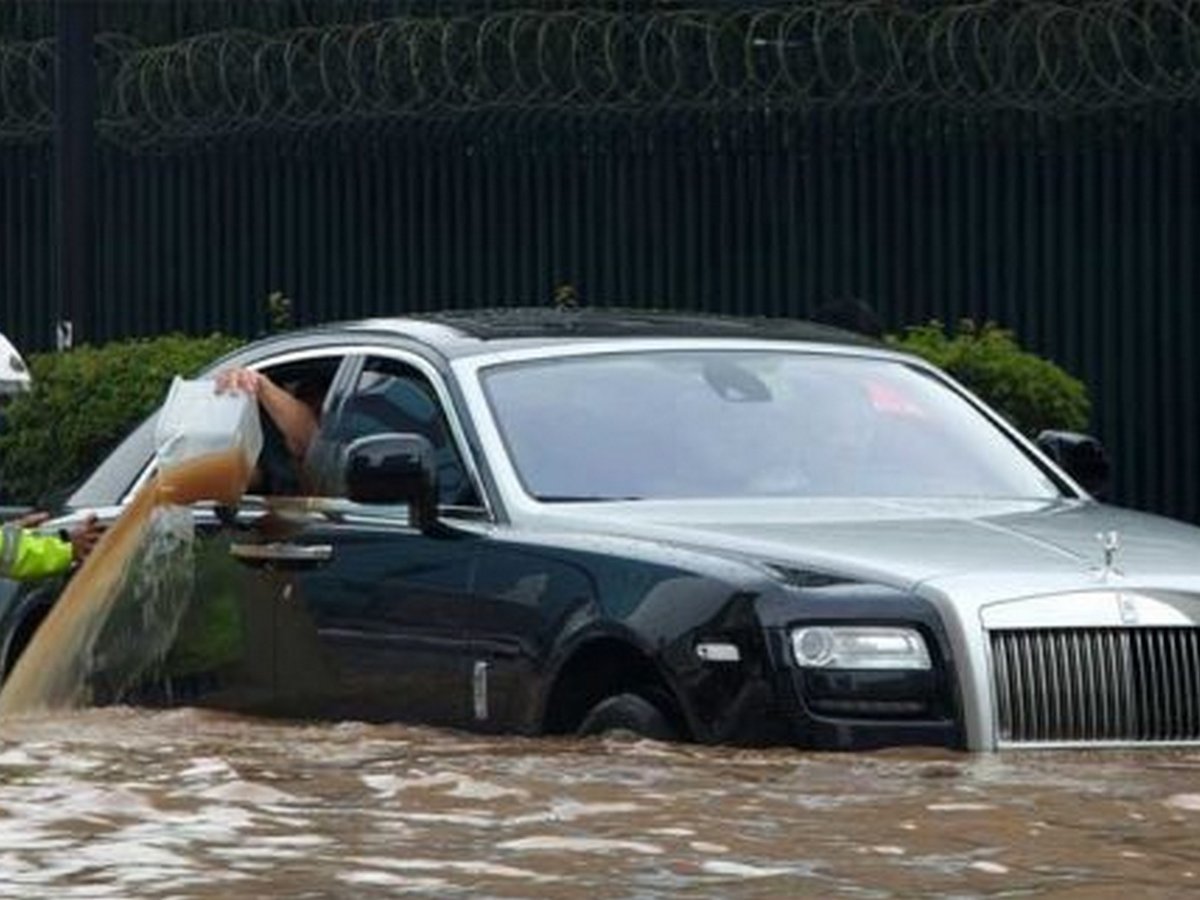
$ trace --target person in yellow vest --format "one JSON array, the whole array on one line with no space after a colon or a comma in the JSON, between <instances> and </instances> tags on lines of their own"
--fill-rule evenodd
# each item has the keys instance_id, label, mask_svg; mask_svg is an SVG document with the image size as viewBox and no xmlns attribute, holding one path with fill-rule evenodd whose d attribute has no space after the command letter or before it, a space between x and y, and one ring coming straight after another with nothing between
<instances>
[{"instance_id":1,"label":"person in yellow vest","mask_svg":"<svg viewBox=\"0 0 1200 900\"><path fill-rule=\"evenodd\" d=\"M31 529L48 517L42 512L0 525L0 578L24 581L64 574L75 564L86 558L100 537L102 529L94 515L89 515L84 521L68 532L56 536L39 534Z\"/></svg>"}]
</instances>

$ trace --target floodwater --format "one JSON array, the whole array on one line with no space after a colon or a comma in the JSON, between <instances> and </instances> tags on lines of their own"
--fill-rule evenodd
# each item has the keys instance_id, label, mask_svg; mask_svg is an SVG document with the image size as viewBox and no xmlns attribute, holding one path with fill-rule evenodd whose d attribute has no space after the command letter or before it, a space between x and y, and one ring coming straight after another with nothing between
<instances>
[{"instance_id":1,"label":"floodwater","mask_svg":"<svg viewBox=\"0 0 1200 900\"><path fill-rule=\"evenodd\" d=\"M113 897L548 897L1015 896L1136 897L1185 895L1200 889L1200 751L1174 750L969 755L926 751L836 754L703 747L606 738L584 740L496 738L401 726L279 723L192 710L156 711L109 708L0 721L0 897Z\"/></svg>"}]
</instances>

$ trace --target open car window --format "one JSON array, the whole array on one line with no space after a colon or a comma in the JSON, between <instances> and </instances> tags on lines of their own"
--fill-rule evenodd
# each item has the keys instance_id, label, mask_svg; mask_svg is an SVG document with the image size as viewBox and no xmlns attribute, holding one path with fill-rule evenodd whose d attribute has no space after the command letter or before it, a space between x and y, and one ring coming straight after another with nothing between
<instances>
[{"instance_id":1,"label":"open car window","mask_svg":"<svg viewBox=\"0 0 1200 900\"><path fill-rule=\"evenodd\" d=\"M305 461L294 456L288 449L285 436L269 414L260 409L260 418L263 434L263 447L260 453L255 475L248 493L269 496L297 496L312 493L312 479L305 469ZM292 361L276 365L263 366L260 370L276 384L310 408L319 422L331 400L331 387L343 358L339 355Z\"/></svg>"},{"instance_id":2,"label":"open car window","mask_svg":"<svg viewBox=\"0 0 1200 900\"><path fill-rule=\"evenodd\" d=\"M68 497L66 506L74 508L115 506L120 503L151 474L154 461L154 439L157 416L156 411L133 430ZM329 389L345 357L343 352L323 350L298 358L292 353L281 362L251 363L250 367L261 371L295 395L317 402L317 398L329 399ZM303 492L303 484L296 466L289 459L280 434L264 412L261 417L264 435L264 448L259 461L263 474L249 487L248 494L294 494ZM206 373L205 378L216 374L214 370Z\"/></svg>"}]
</instances>

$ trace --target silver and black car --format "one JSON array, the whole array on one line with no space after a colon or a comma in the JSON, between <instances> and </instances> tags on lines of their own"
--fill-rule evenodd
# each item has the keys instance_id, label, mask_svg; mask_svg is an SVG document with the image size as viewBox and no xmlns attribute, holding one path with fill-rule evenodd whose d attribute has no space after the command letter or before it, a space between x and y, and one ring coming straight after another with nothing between
<instances>
[{"instance_id":1,"label":"silver and black car","mask_svg":"<svg viewBox=\"0 0 1200 900\"><path fill-rule=\"evenodd\" d=\"M1200 529L1105 505L1088 492L1104 478L1103 450L1084 436L1057 433L1032 443L944 373L917 359L846 333L795 322L594 310L514 309L436 314L335 325L260 340L213 366L250 366L297 392L316 383L324 397L315 457L328 461L320 497L246 496L236 510L197 506L194 586L171 645L135 687L137 698L306 717L400 720L527 734L594 732L621 726L654 737L831 748L918 744L963 748L1186 743L1200 740ZM132 433L69 499L69 512L116 515L153 468L153 419ZM53 601L52 589L9 589L0 596L0 642L6 672Z\"/></svg>"}]
</instances>

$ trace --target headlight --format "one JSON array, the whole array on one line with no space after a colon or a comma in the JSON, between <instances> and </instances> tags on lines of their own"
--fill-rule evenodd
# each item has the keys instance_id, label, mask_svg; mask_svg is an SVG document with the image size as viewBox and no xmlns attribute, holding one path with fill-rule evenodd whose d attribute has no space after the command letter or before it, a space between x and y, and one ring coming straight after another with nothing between
<instances>
[{"instance_id":1,"label":"headlight","mask_svg":"<svg viewBox=\"0 0 1200 900\"><path fill-rule=\"evenodd\" d=\"M911 628L871 626L815 626L796 629L791 635L794 656L798 665L804 668L838 669L927 670L931 669L931 660L924 640L918 632Z\"/></svg>"}]
</instances>

